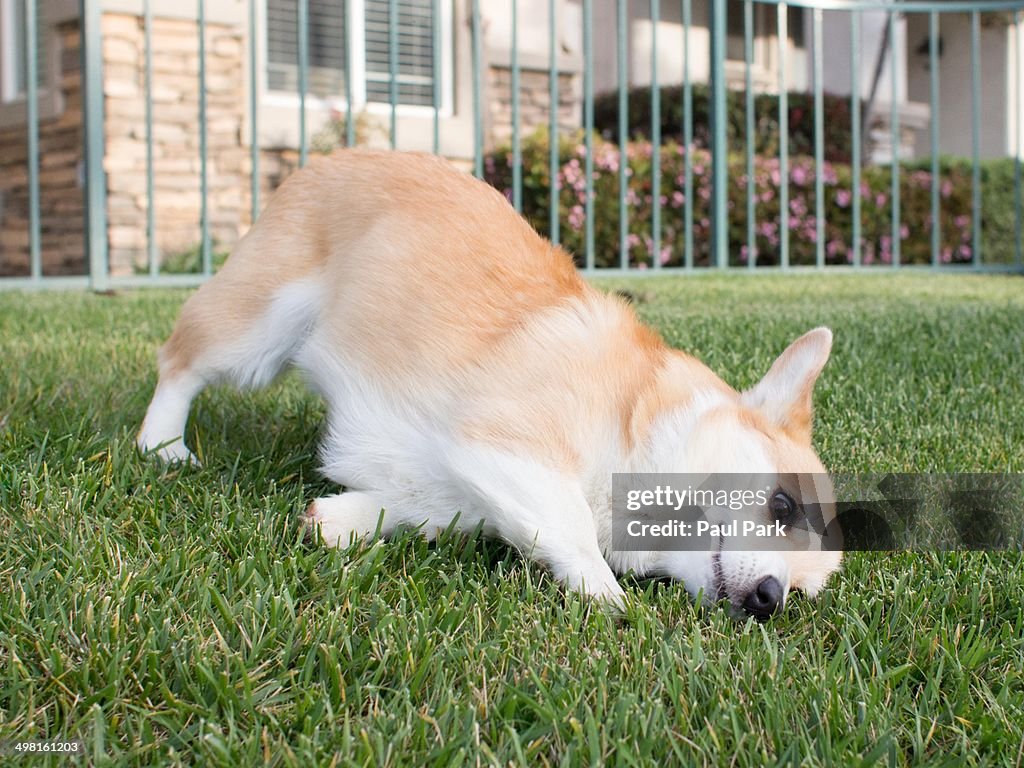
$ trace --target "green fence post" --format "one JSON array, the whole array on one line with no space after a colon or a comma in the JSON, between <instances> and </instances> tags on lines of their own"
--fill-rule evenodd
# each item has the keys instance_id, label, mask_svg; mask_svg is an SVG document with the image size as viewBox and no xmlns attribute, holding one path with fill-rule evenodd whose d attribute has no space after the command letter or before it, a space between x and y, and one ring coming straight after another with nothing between
<instances>
[{"instance_id":1,"label":"green fence post","mask_svg":"<svg viewBox=\"0 0 1024 768\"><path fill-rule=\"evenodd\" d=\"M298 0L297 9L297 27L298 82L299 100L299 164L301 168L306 164L308 151L307 144L306 109L306 99L308 88L308 35L309 31L308 8L308 0Z\"/></svg>"},{"instance_id":2,"label":"green fence post","mask_svg":"<svg viewBox=\"0 0 1024 768\"><path fill-rule=\"evenodd\" d=\"M1014 185L1015 195L1015 265L1019 271L1022 266L1022 222L1022 187L1021 172L1022 128L1021 109L1024 92L1022 88L1021 49L1022 42L1021 29L1021 16L1019 11L1014 13L1015 57L1015 96L1014 103L1016 108L1015 133Z\"/></svg>"},{"instance_id":3,"label":"green fence post","mask_svg":"<svg viewBox=\"0 0 1024 768\"><path fill-rule=\"evenodd\" d=\"M30 253L30 273L33 280L42 279L39 165L39 128L37 50L38 33L36 0L25 0L24 26L26 94L27 155L29 190L29 231Z\"/></svg>"},{"instance_id":4,"label":"green fence post","mask_svg":"<svg viewBox=\"0 0 1024 768\"><path fill-rule=\"evenodd\" d=\"M511 0L512 27L511 32L511 87L512 151L512 178L513 204L517 212L522 212L522 158L520 128L520 71L518 55L518 0Z\"/></svg>"},{"instance_id":5,"label":"green fence post","mask_svg":"<svg viewBox=\"0 0 1024 768\"><path fill-rule=\"evenodd\" d=\"M892 242L891 264L895 268L899 267L901 260L901 191L900 187L901 165L900 150L902 143L900 134L899 98L897 78L896 37L896 21L895 12L889 11L889 46L891 81L891 97L890 101L891 183L891 224L890 235Z\"/></svg>"},{"instance_id":6,"label":"green fence post","mask_svg":"<svg viewBox=\"0 0 1024 768\"><path fill-rule=\"evenodd\" d=\"M154 171L153 119L152 110L152 26L153 22L151 0L144 0L143 8L144 22L144 58L145 130L146 152L146 198L147 202L146 221L147 262L149 275L155 279L160 272L157 259L155 238Z\"/></svg>"},{"instance_id":7,"label":"green fence post","mask_svg":"<svg viewBox=\"0 0 1024 768\"><path fill-rule=\"evenodd\" d=\"M745 94L745 155L747 184L746 191L747 213L747 266L751 269L756 268L757 262L756 235L756 198L757 188L755 174L755 104L752 77L753 55L753 0L744 0L744 44L745 66L744 72Z\"/></svg>"},{"instance_id":8,"label":"green fence post","mask_svg":"<svg viewBox=\"0 0 1024 768\"><path fill-rule=\"evenodd\" d=\"M930 211L932 220L931 239L931 259L933 267L938 267L940 262L941 238L940 177L939 148L939 112L940 106L938 41L940 32L939 18L937 11L930 11L929 16L930 121L931 177L931 190Z\"/></svg>"},{"instance_id":9,"label":"green fence post","mask_svg":"<svg viewBox=\"0 0 1024 768\"><path fill-rule=\"evenodd\" d=\"M441 11L440 0L432 0L431 10L432 14L432 94L433 110L432 133L432 152L438 155L440 146L440 131L439 116L441 105L441 91L442 63L440 50L441 44L441 21L440 17Z\"/></svg>"},{"instance_id":10,"label":"green fence post","mask_svg":"<svg viewBox=\"0 0 1024 768\"><path fill-rule=\"evenodd\" d=\"M559 213L560 197L559 160L559 75L557 41L558 34L556 4L555 0L549 0L549 94L550 98L549 129L549 238L555 245L559 245L560 235L559 227L560 221Z\"/></svg>"},{"instance_id":11,"label":"green fence post","mask_svg":"<svg viewBox=\"0 0 1024 768\"><path fill-rule=\"evenodd\" d=\"M712 247L714 264L719 268L727 268L729 253L728 216L728 149L726 129L727 111L725 68L727 29L727 11L726 0L712 0L710 61L711 97L712 208Z\"/></svg>"},{"instance_id":12,"label":"green fence post","mask_svg":"<svg viewBox=\"0 0 1024 768\"><path fill-rule=\"evenodd\" d=\"M777 5L777 20L779 55L779 111L778 122L779 126L780 214L779 232L780 240L780 266L785 270L789 265L789 244L790 240L789 225L790 220L789 199L789 140L787 79L788 15L788 4L784 2Z\"/></svg>"},{"instance_id":13,"label":"green fence post","mask_svg":"<svg viewBox=\"0 0 1024 768\"><path fill-rule=\"evenodd\" d=\"M481 71L483 63L482 48L482 36L479 0L472 0L471 7L472 66L473 70L473 96L474 174L478 179L483 177L483 138L482 115L482 88Z\"/></svg>"},{"instance_id":14,"label":"green fence post","mask_svg":"<svg viewBox=\"0 0 1024 768\"><path fill-rule=\"evenodd\" d=\"M825 267L825 217L824 194L824 123L823 82L823 32L822 27L823 11L816 7L813 11L813 60L814 78L815 174L816 265L819 269Z\"/></svg>"},{"instance_id":15,"label":"green fence post","mask_svg":"<svg viewBox=\"0 0 1024 768\"><path fill-rule=\"evenodd\" d=\"M81 43L85 172L86 177L85 196L87 222L86 231L86 244L89 262L89 283L93 290L105 290L109 283L106 203L107 199L106 179L104 167L104 115L102 37L102 0L80 0L80 16L82 20Z\"/></svg>"},{"instance_id":16,"label":"green fence post","mask_svg":"<svg viewBox=\"0 0 1024 768\"><path fill-rule=\"evenodd\" d=\"M344 46L345 84L346 100L346 146L351 147L355 145L357 141L354 110L354 93L352 71L353 73L353 65L351 52L354 34L354 30L351 21L351 4L350 0L344 0L343 8L345 37Z\"/></svg>"},{"instance_id":17,"label":"green fence post","mask_svg":"<svg viewBox=\"0 0 1024 768\"><path fill-rule=\"evenodd\" d=\"M255 223L260 210L260 167L259 144L258 100L259 80L257 46L257 6L256 2L250 2L248 18L249 30L249 106L251 131L250 142L250 158L251 168L250 183L251 205L251 223ZM346 65L346 80L348 77L348 69Z\"/></svg>"},{"instance_id":18,"label":"green fence post","mask_svg":"<svg viewBox=\"0 0 1024 768\"><path fill-rule=\"evenodd\" d=\"M399 24L397 0L388 0L388 56L390 116L389 137L391 149L395 149L397 145L397 116L398 94L398 28Z\"/></svg>"},{"instance_id":19,"label":"green fence post","mask_svg":"<svg viewBox=\"0 0 1024 768\"><path fill-rule=\"evenodd\" d=\"M658 37L657 28L660 17L660 0L650 0L651 32L651 122L652 144L651 168L652 182L652 266L656 269L661 269L661 112L661 104L658 74Z\"/></svg>"},{"instance_id":20,"label":"green fence post","mask_svg":"<svg viewBox=\"0 0 1024 768\"><path fill-rule=\"evenodd\" d=\"M861 108L862 104L860 80L860 44L861 16L859 12L853 10L851 18L851 91L852 166L851 193L853 228L851 245L854 269L861 267L862 239L861 231L862 201L861 185L862 121Z\"/></svg>"},{"instance_id":21,"label":"green fence post","mask_svg":"<svg viewBox=\"0 0 1024 768\"><path fill-rule=\"evenodd\" d=\"M200 165L201 223L201 244L202 274L207 275L212 274L212 253L210 237L208 196L209 190L208 180L207 111L206 74L206 24L204 0L198 0L199 74L199 143Z\"/></svg>"},{"instance_id":22,"label":"green fence post","mask_svg":"<svg viewBox=\"0 0 1024 768\"><path fill-rule=\"evenodd\" d=\"M628 144L628 70L627 28L628 22L626 0L617 0L617 47L619 158L619 256L620 268L625 269L629 267L628 256L628 214L626 205L628 185L628 173L629 163L627 150Z\"/></svg>"},{"instance_id":23,"label":"green fence post","mask_svg":"<svg viewBox=\"0 0 1024 768\"><path fill-rule=\"evenodd\" d=\"M583 0L583 18L584 94L584 124L586 151L585 168L585 268L591 272L595 267L594 191L593 184L594 165L593 150L594 115L593 52L593 0Z\"/></svg>"},{"instance_id":24,"label":"green fence post","mask_svg":"<svg viewBox=\"0 0 1024 768\"><path fill-rule=\"evenodd\" d=\"M694 216L693 197L693 164L692 160L693 138L693 95L691 75L689 63L690 57L690 36L692 24L692 0L682 0L682 10L684 34L683 71L684 84L683 91L683 129L684 151L684 265L688 270L694 267L694 243L693 220Z\"/></svg>"},{"instance_id":25,"label":"green fence post","mask_svg":"<svg viewBox=\"0 0 1024 768\"><path fill-rule=\"evenodd\" d=\"M976 269L982 265L982 216L980 150L980 113L981 109L980 98L981 87L980 64L980 12L976 10L971 13L971 69L972 91L971 97L972 113L972 212L973 243L972 264Z\"/></svg>"}]
</instances>

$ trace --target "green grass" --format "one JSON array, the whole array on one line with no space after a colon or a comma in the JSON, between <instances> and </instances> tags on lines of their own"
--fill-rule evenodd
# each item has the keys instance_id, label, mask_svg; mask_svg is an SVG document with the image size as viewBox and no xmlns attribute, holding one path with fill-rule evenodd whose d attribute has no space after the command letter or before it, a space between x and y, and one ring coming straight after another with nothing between
<instances>
[{"instance_id":1,"label":"green grass","mask_svg":"<svg viewBox=\"0 0 1024 768\"><path fill-rule=\"evenodd\" d=\"M452 536L431 547L412 537L337 552L304 542L296 516L311 498L332 490L317 474L314 451L324 409L293 377L254 395L212 389L198 400L189 434L205 463L203 469L164 470L137 457L132 441L154 383L154 355L185 295L178 293L0 295L0 738L82 737L93 764L346 765L570 764L577 765L950 763L1019 765L1024 735L1024 567L1019 553L853 554L817 603L793 599L784 615L764 625L731 621L722 609L693 607L681 587L640 581L627 619L617 620L563 591L542 572L497 543ZM838 471L1024 471L1024 280L994 277L801 275L674 278L605 282L640 294L639 311L675 345L693 350L736 387L754 383L789 340L813 325L829 324L837 334L833 357L819 385L816 440L826 465Z\"/></svg>"}]
</instances>

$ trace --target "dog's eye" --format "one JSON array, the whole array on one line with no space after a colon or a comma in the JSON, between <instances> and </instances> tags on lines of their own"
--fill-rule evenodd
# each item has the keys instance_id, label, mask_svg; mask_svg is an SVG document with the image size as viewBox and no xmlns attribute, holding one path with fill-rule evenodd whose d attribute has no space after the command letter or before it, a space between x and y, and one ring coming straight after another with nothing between
<instances>
[{"instance_id":1,"label":"dog's eye","mask_svg":"<svg viewBox=\"0 0 1024 768\"><path fill-rule=\"evenodd\" d=\"M769 505L770 511L777 520L784 521L791 519L796 515L797 509L797 504L788 494L783 491L777 491L773 496Z\"/></svg>"}]
</instances>

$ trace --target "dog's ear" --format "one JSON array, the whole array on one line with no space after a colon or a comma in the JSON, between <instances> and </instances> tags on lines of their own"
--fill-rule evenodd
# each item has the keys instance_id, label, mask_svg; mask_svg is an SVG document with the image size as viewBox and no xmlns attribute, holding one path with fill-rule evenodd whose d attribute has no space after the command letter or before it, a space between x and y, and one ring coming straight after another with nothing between
<instances>
[{"instance_id":1,"label":"dog's ear","mask_svg":"<svg viewBox=\"0 0 1024 768\"><path fill-rule=\"evenodd\" d=\"M811 435L813 387L829 357L832 341L832 332L827 328L821 327L808 332L796 340L780 355L760 382L742 395L742 404L758 411L769 421L798 441L810 443Z\"/></svg>"}]
</instances>

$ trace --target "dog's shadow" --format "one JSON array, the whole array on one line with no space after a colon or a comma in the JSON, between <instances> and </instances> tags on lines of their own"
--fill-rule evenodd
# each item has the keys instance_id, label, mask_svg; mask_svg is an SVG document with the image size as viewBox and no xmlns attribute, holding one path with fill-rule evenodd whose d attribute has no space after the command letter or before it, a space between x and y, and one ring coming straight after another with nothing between
<instances>
[{"instance_id":1,"label":"dog's shadow","mask_svg":"<svg viewBox=\"0 0 1024 768\"><path fill-rule=\"evenodd\" d=\"M227 386L214 386L203 392L194 402L186 430L186 441L198 455L204 469L222 474L228 471L232 481L259 484L271 478L281 490L301 484L305 496L312 498L339 492L339 487L319 473L318 447L326 424L326 409L321 399L303 388L289 375L269 388L255 392L240 392Z\"/></svg>"}]
</instances>

